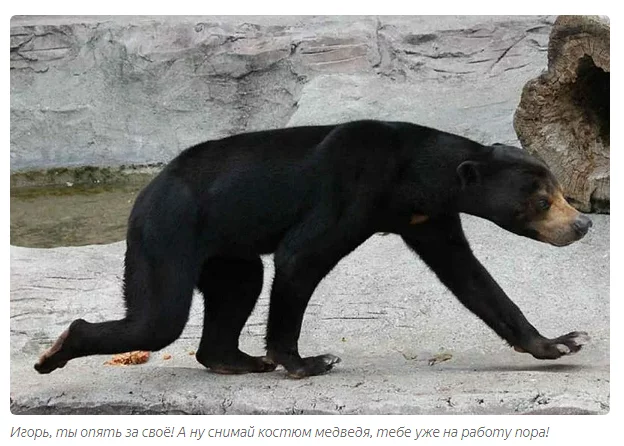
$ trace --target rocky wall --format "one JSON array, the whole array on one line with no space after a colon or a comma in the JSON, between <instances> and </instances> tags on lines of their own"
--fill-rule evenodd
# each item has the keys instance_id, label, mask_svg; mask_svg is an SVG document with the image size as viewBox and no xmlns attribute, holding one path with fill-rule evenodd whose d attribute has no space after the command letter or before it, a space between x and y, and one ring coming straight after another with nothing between
<instances>
[{"instance_id":1,"label":"rocky wall","mask_svg":"<svg viewBox=\"0 0 624 446\"><path fill-rule=\"evenodd\" d=\"M553 17L290 17L16 17L11 21L11 172L74 166L151 165L166 162L183 149L195 143L244 131L370 118L411 121L458 133L485 142L517 143L511 122L523 84L546 67L546 48Z\"/></svg>"}]
</instances>

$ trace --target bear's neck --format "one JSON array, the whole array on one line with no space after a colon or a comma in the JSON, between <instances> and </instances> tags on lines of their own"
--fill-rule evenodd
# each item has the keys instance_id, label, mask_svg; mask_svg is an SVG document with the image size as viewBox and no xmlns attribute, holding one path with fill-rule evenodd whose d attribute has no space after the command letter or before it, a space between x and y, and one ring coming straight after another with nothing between
<instances>
[{"instance_id":1,"label":"bear's neck","mask_svg":"<svg viewBox=\"0 0 624 446\"><path fill-rule=\"evenodd\" d=\"M469 140L469 144L462 144L447 146L439 146L433 148L437 153L428 150L421 154L412 166L412 171L410 189L415 193L417 197L429 200L429 205L422 203L423 208L441 209L445 212L454 212L473 213L474 200L479 200L479 196L475 196L472 188L463 189L457 170L459 165L466 161L484 162L491 156L492 148Z\"/></svg>"}]
</instances>

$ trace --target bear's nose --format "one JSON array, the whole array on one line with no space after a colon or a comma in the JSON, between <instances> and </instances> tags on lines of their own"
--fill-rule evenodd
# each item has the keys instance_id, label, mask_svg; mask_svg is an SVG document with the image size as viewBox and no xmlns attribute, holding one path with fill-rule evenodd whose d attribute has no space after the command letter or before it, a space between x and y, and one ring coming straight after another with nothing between
<instances>
[{"instance_id":1,"label":"bear's nose","mask_svg":"<svg viewBox=\"0 0 624 446\"><path fill-rule=\"evenodd\" d=\"M585 214L580 214L576 219L572 225L574 229L580 236L584 236L588 231L591 226L592 228L592 222Z\"/></svg>"}]
</instances>

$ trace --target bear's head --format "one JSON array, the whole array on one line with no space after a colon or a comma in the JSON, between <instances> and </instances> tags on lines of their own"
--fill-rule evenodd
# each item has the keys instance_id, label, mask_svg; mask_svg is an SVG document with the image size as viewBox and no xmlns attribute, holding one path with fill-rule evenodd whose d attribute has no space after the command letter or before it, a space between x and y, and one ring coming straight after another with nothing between
<instances>
[{"instance_id":1,"label":"bear's head","mask_svg":"<svg viewBox=\"0 0 624 446\"><path fill-rule=\"evenodd\" d=\"M564 246L572 243L585 236L592 224L590 219L573 208L567 201L558 182L545 163L521 149L495 143L485 157L462 162L456 169L461 188L459 204L462 211L485 218L514 233L557 246Z\"/></svg>"}]
</instances>

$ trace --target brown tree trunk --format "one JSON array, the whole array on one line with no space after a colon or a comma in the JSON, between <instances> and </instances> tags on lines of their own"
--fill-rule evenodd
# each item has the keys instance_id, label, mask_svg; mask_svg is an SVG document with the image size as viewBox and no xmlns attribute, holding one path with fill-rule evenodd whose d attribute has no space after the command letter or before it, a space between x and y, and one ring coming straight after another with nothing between
<instances>
[{"instance_id":1,"label":"brown tree trunk","mask_svg":"<svg viewBox=\"0 0 624 446\"><path fill-rule=\"evenodd\" d=\"M542 158L550 167L560 182L569 201L580 210L586 212L610 212L610 190L610 125L610 25L608 19L594 16L560 16L556 20L550 35L548 51L548 71L529 82L524 87L520 103L514 117L514 128L523 147L530 152Z\"/></svg>"}]
</instances>

